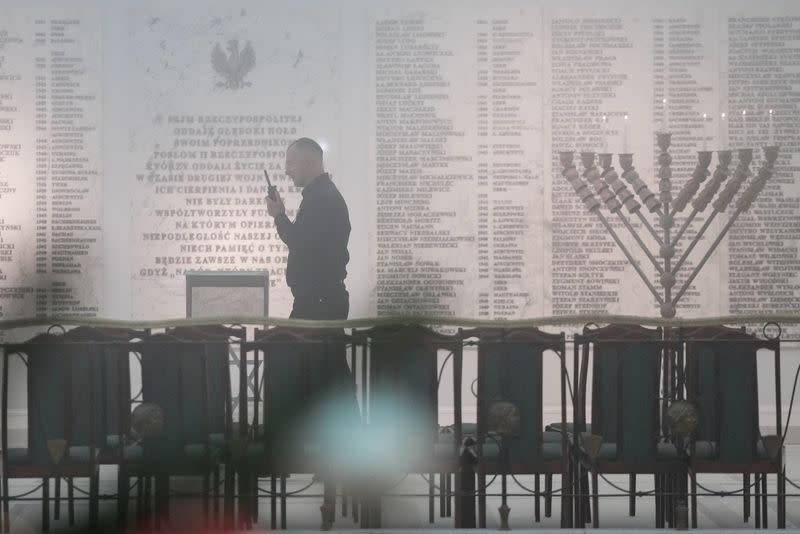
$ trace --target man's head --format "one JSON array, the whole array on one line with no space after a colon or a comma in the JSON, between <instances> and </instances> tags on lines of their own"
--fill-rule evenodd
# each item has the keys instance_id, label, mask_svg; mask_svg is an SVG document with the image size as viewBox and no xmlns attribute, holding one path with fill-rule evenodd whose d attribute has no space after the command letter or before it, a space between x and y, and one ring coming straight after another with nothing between
<instances>
[{"instance_id":1,"label":"man's head","mask_svg":"<svg viewBox=\"0 0 800 534\"><path fill-rule=\"evenodd\" d=\"M295 141L287 148L286 155L285 173L292 179L295 186L302 188L309 184L311 180L324 172L323 159L323 151L319 144L310 138L300 138Z\"/></svg>"}]
</instances>

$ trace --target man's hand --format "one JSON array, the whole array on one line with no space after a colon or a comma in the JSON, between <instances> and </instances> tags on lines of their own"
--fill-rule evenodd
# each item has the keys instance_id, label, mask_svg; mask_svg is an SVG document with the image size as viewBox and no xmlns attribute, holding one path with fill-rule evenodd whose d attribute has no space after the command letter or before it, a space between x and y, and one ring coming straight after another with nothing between
<instances>
[{"instance_id":1,"label":"man's hand","mask_svg":"<svg viewBox=\"0 0 800 534\"><path fill-rule=\"evenodd\" d=\"M285 213L285 208L281 197L277 194L277 201L274 201L268 197L266 198L268 213L270 216L275 217L281 214Z\"/></svg>"}]
</instances>

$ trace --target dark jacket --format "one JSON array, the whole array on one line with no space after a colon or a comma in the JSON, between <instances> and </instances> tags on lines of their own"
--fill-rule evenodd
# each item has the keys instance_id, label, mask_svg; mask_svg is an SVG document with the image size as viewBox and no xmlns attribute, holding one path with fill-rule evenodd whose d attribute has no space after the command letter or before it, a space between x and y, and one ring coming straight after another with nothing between
<instances>
[{"instance_id":1,"label":"dark jacket","mask_svg":"<svg viewBox=\"0 0 800 534\"><path fill-rule=\"evenodd\" d=\"M348 210L346 203L326 172L311 181L302 191L303 198L301 202L294 223L284 213L274 218L279 237L289 248L286 270L286 280L294 296L318 295L325 296L330 292L341 288L347 273L346 266L349 261L348 242L351 229Z\"/></svg>"}]
</instances>

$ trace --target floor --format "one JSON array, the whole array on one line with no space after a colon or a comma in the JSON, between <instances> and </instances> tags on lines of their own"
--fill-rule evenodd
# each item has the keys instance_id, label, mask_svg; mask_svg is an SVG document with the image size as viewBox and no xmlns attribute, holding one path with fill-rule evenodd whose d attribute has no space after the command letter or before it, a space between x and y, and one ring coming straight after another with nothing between
<instances>
[{"instance_id":1,"label":"floor","mask_svg":"<svg viewBox=\"0 0 800 534\"><path fill-rule=\"evenodd\" d=\"M411 497L402 495L427 493L427 482L418 475L411 475L400 481L383 501L383 527L399 534L404 529L409 532L430 529L448 531L453 529L453 518L438 518L438 500L436 504L437 517L434 524L428 524L428 502L425 496ZM610 495L601 499L599 520L601 528L647 530L654 528L654 499L650 496L637 498L637 513L635 517L628 516L628 500L626 496L609 496L620 492L609 483L626 488L628 479L625 475L608 477L609 482L601 482L601 493ZM709 496L699 498L698 519L700 529L754 529L754 518L747 523L742 522L742 498L738 496L728 497ZM203 528L199 500L183 496L183 492L200 491L199 483L186 479L175 479L173 483L174 497L172 503L170 524L162 531L214 532L217 528ZM559 501L554 498L551 518L542 517L540 523L534 523L533 497L525 495L525 490L509 478L509 492L518 495L509 498L510 525L513 530L536 530L557 529L559 525ZM291 530L320 531L321 484L314 483L304 492L288 500L287 527ZM41 493L37 490L25 498L34 500L13 501L11 505L11 532L28 533L41 532L41 505L38 499ZM85 532L88 515L86 500L76 503L76 528L67 527L66 503L62 501L60 519L55 520L51 511L51 532ZM735 490L741 487L741 476L717 475L703 475L699 481L710 490ZM787 485L790 496L787 503L787 528L800 530L800 489ZM787 449L787 476L800 484L800 445L789 445ZM110 531L115 523L116 500L110 499L101 503L100 512L103 531ZM101 494L109 495L116 492L115 467L104 468L101 474ZM337 502L337 519L332 529L340 531L366 532L353 522L351 516L343 517ZM487 506L487 528L496 529L500 526L498 510L499 498L490 497ZM269 501L266 497L260 500L259 522L253 531L269 531ZM12 495L22 494L35 489L39 482L32 480L14 480L9 488ZM296 475L288 480L287 491L300 490L311 483L311 475ZM769 498L769 527L775 528L776 500ZM637 491L652 489L652 477L639 477ZM516 477L522 485L533 489L533 476ZM491 493L500 492L499 478L487 489ZM263 490L269 490L267 479L260 484ZM770 492L775 489L773 476L770 480ZM85 480L75 485L86 490ZM560 487L557 477L553 486ZM129 532L143 531L132 527ZM135 511L131 502L130 515ZM66 489L62 489L62 497L66 496ZM55 491L50 489L51 500Z\"/></svg>"}]
</instances>

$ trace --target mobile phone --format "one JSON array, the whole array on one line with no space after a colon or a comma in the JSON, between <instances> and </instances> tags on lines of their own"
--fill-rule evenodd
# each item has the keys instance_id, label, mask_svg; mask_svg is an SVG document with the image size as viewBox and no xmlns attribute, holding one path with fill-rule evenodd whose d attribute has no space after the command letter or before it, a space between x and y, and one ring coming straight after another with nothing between
<instances>
[{"instance_id":1,"label":"mobile phone","mask_svg":"<svg viewBox=\"0 0 800 534\"><path fill-rule=\"evenodd\" d=\"M268 198L269 198L273 201L278 201L278 198L277 191L276 187L272 185L267 172L265 169L264 172L268 185Z\"/></svg>"}]
</instances>

